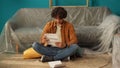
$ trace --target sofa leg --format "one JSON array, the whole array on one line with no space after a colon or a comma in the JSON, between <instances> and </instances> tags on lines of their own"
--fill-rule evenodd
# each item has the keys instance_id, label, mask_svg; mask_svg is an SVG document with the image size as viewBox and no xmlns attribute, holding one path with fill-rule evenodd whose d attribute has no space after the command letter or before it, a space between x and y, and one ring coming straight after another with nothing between
<instances>
[{"instance_id":1,"label":"sofa leg","mask_svg":"<svg viewBox=\"0 0 120 68\"><path fill-rule=\"evenodd\" d=\"M20 53L19 52L19 46L20 45L16 44L16 54Z\"/></svg>"}]
</instances>

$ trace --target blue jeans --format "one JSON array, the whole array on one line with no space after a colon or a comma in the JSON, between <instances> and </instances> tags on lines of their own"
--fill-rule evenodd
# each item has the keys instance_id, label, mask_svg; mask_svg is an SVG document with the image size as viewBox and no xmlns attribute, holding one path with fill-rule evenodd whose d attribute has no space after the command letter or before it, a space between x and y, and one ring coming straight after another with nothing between
<instances>
[{"instance_id":1,"label":"blue jeans","mask_svg":"<svg viewBox=\"0 0 120 68\"><path fill-rule=\"evenodd\" d=\"M45 47L45 46L40 44L36 42L34 42L33 45L32 45L34 50L41 54L48 56L53 56L54 58L54 60L60 60L65 58L74 54L78 48L80 48L77 44L73 44L69 46L71 47L62 48L52 47Z\"/></svg>"}]
</instances>

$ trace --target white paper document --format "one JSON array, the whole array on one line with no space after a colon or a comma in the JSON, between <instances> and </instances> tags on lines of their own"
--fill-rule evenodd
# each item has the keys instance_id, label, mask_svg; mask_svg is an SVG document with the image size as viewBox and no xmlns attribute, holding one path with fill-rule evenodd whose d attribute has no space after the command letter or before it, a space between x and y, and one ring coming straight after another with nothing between
<instances>
[{"instance_id":1,"label":"white paper document","mask_svg":"<svg viewBox=\"0 0 120 68\"><path fill-rule=\"evenodd\" d=\"M56 42L60 42L59 37L58 38L57 34L48 33L46 34L45 35L48 40L49 40L48 43L49 45L56 46L55 43Z\"/></svg>"},{"instance_id":2,"label":"white paper document","mask_svg":"<svg viewBox=\"0 0 120 68\"><path fill-rule=\"evenodd\" d=\"M49 38L49 42L59 42L59 38L58 38L57 34L48 33L44 35L47 37L48 40Z\"/></svg>"},{"instance_id":3,"label":"white paper document","mask_svg":"<svg viewBox=\"0 0 120 68\"><path fill-rule=\"evenodd\" d=\"M54 61L48 62L48 63L50 67L51 68L57 68L58 66L58 68L66 66L64 65L66 64L62 64L62 63L59 59L58 61Z\"/></svg>"}]
</instances>

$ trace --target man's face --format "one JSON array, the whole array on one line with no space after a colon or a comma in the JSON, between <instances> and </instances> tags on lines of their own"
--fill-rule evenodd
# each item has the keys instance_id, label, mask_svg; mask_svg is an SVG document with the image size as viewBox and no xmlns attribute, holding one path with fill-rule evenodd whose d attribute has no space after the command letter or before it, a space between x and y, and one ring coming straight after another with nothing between
<instances>
[{"instance_id":1,"label":"man's face","mask_svg":"<svg viewBox=\"0 0 120 68\"><path fill-rule=\"evenodd\" d=\"M58 17L55 18L55 19L57 23L61 24L63 21L63 19L61 19Z\"/></svg>"}]
</instances>

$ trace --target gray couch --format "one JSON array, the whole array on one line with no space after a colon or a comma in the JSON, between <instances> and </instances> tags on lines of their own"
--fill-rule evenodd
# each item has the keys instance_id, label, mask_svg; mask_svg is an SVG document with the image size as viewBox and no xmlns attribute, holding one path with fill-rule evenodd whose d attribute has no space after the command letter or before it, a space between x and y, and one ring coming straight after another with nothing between
<instances>
[{"instance_id":1,"label":"gray couch","mask_svg":"<svg viewBox=\"0 0 120 68\"><path fill-rule=\"evenodd\" d=\"M106 22L104 21L106 18L109 19L112 17L114 17L115 15L112 16L111 14L112 14L110 10L108 8L104 7L67 7L69 8L64 8L67 10L68 14L67 18L65 19L69 21L74 25L75 29L79 42L78 44L82 47L87 47L93 50L95 50L101 52L106 52L110 51L110 48L113 36L115 34L116 28L113 27L119 23L115 21L113 22L116 23L112 25L108 22L104 23ZM16 45L19 51L19 52L23 52L23 51L31 46L33 42L38 41L39 43L39 37L45 24L50 20L52 20L51 15L51 9L47 8L46 9L40 8L23 8L19 10L14 14L14 16L9 19L6 23L4 29L2 33L2 43L0 49L0 51L15 52L16 52ZM111 26L112 27L108 27L108 25L111 25ZM107 29L111 29L110 31ZM119 18L114 18L117 19ZM110 15L110 18L109 17ZM107 25L104 25L105 24ZM108 41L105 41L106 40Z\"/></svg>"}]
</instances>

